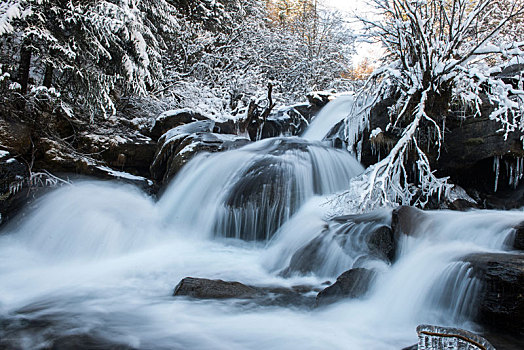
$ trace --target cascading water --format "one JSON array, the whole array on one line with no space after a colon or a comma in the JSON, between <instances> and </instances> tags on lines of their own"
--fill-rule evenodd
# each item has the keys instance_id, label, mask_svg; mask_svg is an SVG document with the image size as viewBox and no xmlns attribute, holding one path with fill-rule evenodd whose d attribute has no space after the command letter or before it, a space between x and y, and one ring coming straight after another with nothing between
<instances>
[{"instance_id":1,"label":"cascading water","mask_svg":"<svg viewBox=\"0 0 524 350\"><path fill-rule=\"evenodd\" d=\"M192 160L170 186L159 202L163 214L171 224L209 236L215 235L250 240L266 240L301 207L304 202L313 196L333 193L346 189L350 178L360 174L363 170L362 166L348 153L296 138L275 138L260 141L237 150L218 154L202 155Z\"/></svg>"},{"instance_id":2,"label":"cascading water","mask_svg":"<svg viewBox=\"0 0 524 350\"><path fill-rule=\"evenodd\" d=\"M320 141L327 135L331 128L348 116L355 101L354 95L343 95L330 102L322 109L302 136L304 138L310 140L315 140Z\"/></svg>"},{"instance_id":3,"label":"cascading water","mask_svg":"<svg viewBox=\"0 0 524 350\"><path fill-rule=\"evenodd\" d=\"M416 342L415 327L421 323L435 323L443 325L468 325L475 311L471 306L480 285L462 257L475 252L504 251L516 225L524 221L524 213L485 211L463 213L451 212L426 212L416 223L416 229L398 238L396 252L384 254L377 250L369 233L390 225L391 210L325 221L329 208L323 195L344 189L350 177L363 170L349 154L295 138L278 138L258 142L237 150L215 155L199 155L184 168L157 203L133 187L107 182L84 182L60 189L41 199L35 211L26 214L19 223L5 228L0 237L0 349L86 349L90 348L173 349L398 349ZM307 285L322 288L323 282L354 266L376 270L377 275L369 293L361 299L345 300L335 305L316 309L257 304L257 300L195 300L172 297L173 287L185 276L238 281L249 285L287 287ZM213 239L213 236L265 240L265 245L236 240ZM312 259L301 259L296 253L309 246Z\"/></svg>"}]
</instances>

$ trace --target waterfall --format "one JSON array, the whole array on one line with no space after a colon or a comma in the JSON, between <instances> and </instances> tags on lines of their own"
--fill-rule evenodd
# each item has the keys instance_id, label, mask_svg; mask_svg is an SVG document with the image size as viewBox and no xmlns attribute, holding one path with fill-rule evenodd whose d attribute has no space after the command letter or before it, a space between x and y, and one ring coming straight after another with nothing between
<instances>
[{"instance_id":1,"label":"waterfall","mask_svg":"<svg viewBox=\"0 0 524 350\"><path fill-rule=\"evenodd\" d=\"M274 232L298 210L306 200L315 195L324 195L347 189L350 178L360 174L364 169L349 153L297 138L274 138L260 141L237 150L216 154L206 154L195 157L176 178L163 196L159 203L163 215L170 224L208 236L213 235L251 240L269 240Z\"/></svg>"},{"instance_id":2,"label":"waterfall","mask_svg":"<svg viewBox=\"0 0 524 350\"><path fill-rule=\"evenodd\" d=\"M79 182L46 195L0 233L0 348L27 349L67 348L194 349L291 349L398 349L416 343L415 327L423 323L472 328L477 294L483 286L464 257L480 252L504 252L515 233L513 228L524 221L524 212L474 211L469 212L425 211L413 218L410 232L391 232L392 214L390 209L329 219L330 205L326 195L345 189L350 178L359 174L363 169L350 154L299 138L276 138L257 142L239 149L218 154L201 154L187 164L157 202L132 186L100 181ZM263 304L256 298L245 300L194 300L172 296L174 286L183 278L188 276L240 282L252 286L280 289L305 289L309 298L346 270L359 267L377 272L370 289L365 296L316 309L278 304Z\"/></svg>"},{"instance_id":3,"label":"waterfall","mask_svg":"<svg viewBox=\"0 0 524 350\"><path fill-rule=\"evenodd\" d=\"M355 98L351 95L342 95L327 104L319 113L302 136L304 139L321 141L329 132L334 126L345 118L351 113L351 109L354 103Z\"/></svg>"}]
</instances>

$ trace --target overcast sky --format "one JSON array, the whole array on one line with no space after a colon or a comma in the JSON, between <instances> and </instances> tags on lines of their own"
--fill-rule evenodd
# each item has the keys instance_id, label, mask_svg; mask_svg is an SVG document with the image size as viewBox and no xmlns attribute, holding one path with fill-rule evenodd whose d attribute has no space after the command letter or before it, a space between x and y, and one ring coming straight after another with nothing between
<instances>
[{"instance_id":1,"label":"overcast sky","mask_svg":"<svg viewBox=\"0 0 524 350\"><path fill-rule=\"evenodd\" d=\"M364 1L361 0L324 0L324 3L329 6L337 8L341 10L346 11L353 12L357 7L359 5Z\"/></svg>"},{"instance_id":2,"label":"overcast sky","mask_svg":"<svg viewBox=\"0 0 524 350\"><path fill-rule=\"evenodd\" d=\"M327 6L335 8L352 15L356 14L361 15L365 15L366 12L369 12L370 8L366 3L366 0L322 0L322 3ZM364 43L360 43L356 45L356 54L353 60L355 65L357 64L365 58L368 58L372 62L376 60L382 54L382 50L376 45L368 44ZM358 31L361 27L357 24L358 22L357 20L354 29Z\"/></svg>"}]
</instances>

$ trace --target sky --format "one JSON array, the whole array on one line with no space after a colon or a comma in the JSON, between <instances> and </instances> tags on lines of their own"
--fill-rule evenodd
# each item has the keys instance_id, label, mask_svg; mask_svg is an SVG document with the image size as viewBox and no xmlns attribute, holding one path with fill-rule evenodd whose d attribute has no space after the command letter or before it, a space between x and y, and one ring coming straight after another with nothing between
<instances>
[{"instance_id":1,"label":"sky","mask_svg":"<svg viewBox=\"0 0 524 350\"><path fill-rule=\"evenodd\" d=\"M353 12L360 5L365 1L362 0L324 0L324 3L329 6L334 7L343 11Z\"/></svg>"},{"instance_id":2,"label":"sky","mask_svg":"<svg viewBox=\"0 0 524 350\"><path fill-rule=\"evenodd\" d=\"M370 8L366 0L323 0L324 5L335 8L341 11L346 12L350 15L358 14L363 15L368 12ZM358 65L362 61L367 58L373 63L381 54L381 49L377 45L366 43L357 43L355 48L357 52L353 59L354 66ZM355 24L355 30L359 31L361 27L357 24Z\"/></svg>"}]
</instances>

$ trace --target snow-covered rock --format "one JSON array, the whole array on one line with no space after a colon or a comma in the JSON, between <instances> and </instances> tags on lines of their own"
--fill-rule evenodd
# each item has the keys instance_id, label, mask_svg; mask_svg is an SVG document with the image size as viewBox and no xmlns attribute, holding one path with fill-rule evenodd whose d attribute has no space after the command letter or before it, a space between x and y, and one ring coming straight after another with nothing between
<instances>
[{"instance_id":1,"label":"snow-covered rock","mask_svg":"<svg viewBox=\"0 0 524 350\"><path fill-rule=\"evenodd\" d=\"M203 151L210 152L219 152L240 147L250 142L246 137L230 134L221 134L213 133L215 122L209 121L199 121L179 126L168 131L159 139L156 153L150 169L153 178L165 184L196 154Z\"/></svg>"},{"instance_id":2,"label":"snow-covered rock","mask_svg":"<svg viewBox=\"0 0 524 350\"><path fill-rule=\"evenodd\" d=\"M191 123L195 121L207 120L208 118L199 113L187 108L183 108L185 109L170 110L162 113L156 118L152 127L151 126L150 134L152 138L157 139L169 130L182 125Z\"/></svg>"}]
</instances>

